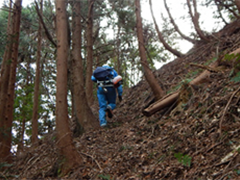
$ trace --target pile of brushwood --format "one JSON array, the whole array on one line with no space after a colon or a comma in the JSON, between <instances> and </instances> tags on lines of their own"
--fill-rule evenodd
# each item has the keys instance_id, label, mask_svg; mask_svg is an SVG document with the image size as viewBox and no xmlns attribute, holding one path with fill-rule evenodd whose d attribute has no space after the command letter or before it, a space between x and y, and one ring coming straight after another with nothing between
<instances>
[{"instance_id":1,"label":"pile of brushwood","mask_svg":"<svg viewBox=\"0 0 240 180\"><path fill-rule=\"evenodd\" d=\"M240 66L238 55L232 55L240 46L240 27L239 23L228 27L219 32L219 38L210 42L200 42L191 49L184 58L179 58L165 65L160 69L154 72L161 86L168 95L178 92L177 100L165 107L159 109L149 116L145 116L142 112L154 103L154 97L144 77L136 86L124 90L123 101L117 104L117 108L114 112L114 117L109 122L109 127L85 133L73 140L83 160L83 165L62 178L71 179L236 179L240 178L240 106L240 74L239 70ZM28 149L20 156L16 156L11 167L1 172L0 176L11 179L24 178L35 179L40 178L53 179L58 177L61 163L58 159L55 136L54 132L45 137L40 145L34 149ZM189 83L207 70L207 75L196 84ZM218 61L217 66L210 66L214 61ZM97 116L97 103L94 111Z\"/></svg>"}]
</instances>

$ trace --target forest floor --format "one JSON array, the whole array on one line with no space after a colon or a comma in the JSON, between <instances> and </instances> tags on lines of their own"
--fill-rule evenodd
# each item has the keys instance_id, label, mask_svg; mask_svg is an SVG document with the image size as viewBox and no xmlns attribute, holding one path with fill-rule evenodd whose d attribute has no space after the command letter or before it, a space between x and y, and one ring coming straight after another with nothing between
<instances>
[{"instance_id":1,"label":"forest floor","mask_svg":"<svg viewBox=\"0 0 240 180\"><path fill-rule=\"evenodd\" d=\"M222 68L212 73L200 84L193 87L188 86L187 91L181 94L185 100L177 109L173 106L165 108L149 117L143 115L141 111L153 101L153 94L146 80L142 79L136 86L124 90L122 103L117 102L117 107L114 111L114 117L108 120L108 127L85 133L73 140L83 160L83 165L62 179L143 179L240 179L240 106L240 85L240 77L237 65L233 65L226 60L220 64ZM1 175L11 179L57 179L59 165L54 132L46 136L38 147L27 152L24 156L16 157L12 167ZM192 50L183 58L178 58L154 72L158 82L167 94L176 91L200 74L205 69L189 64L192 63L206 65L215 60L216 55L211 44L202 44ZM231 44L222 43L221 47L228 54L239 47L239 31L231 34ZM98 117L98 108L96 104L93 108L94 114Z\"/></svg>"}]
</instances>

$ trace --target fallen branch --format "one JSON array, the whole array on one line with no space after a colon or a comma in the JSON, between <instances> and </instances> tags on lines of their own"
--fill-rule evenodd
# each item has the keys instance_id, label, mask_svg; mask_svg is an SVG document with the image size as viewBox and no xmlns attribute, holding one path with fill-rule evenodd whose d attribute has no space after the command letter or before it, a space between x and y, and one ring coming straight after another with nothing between
<instances>
[{"instance_id":1,"label":"fallen branch","mask_svg":"<svg viewBox=\"0 0 240 180\"><path fill-rule=\"evenodd\" d=\"M219 70L210 66L203 65L199 64L190 63L189 65L191 66L195 66L201 68L205 70L207 70L211 72L215 72L215 73L219 72Z\"/></svg>"},{"instance_id":2,"label":"fallen branch","mask_svg":"<svg viewBox=\"0 0 240 180\"><path fill-rule=\"evenodd\" d=\"M224 169L219 172L215 174L212 175L215 177L216 177L222 174L226 172L227 168L229 168L229 167L232 162L236 157L238 154L238 152L235 152L232 158L226 161L219 163L216 165L215 166L215 167L220 166L224 164L227 164ZM223 178L228 175L228 173L223 175L222 175L220 179L219 177L219 180L221 179L225 179Z\"/></svg>"},{"instance_id":3,"label":"fallen branch","mask_svg":"<svg viewBox=\"0 0 240 180\"><path fill-rule=\"evenodd\" d=\"M88 154L81 152L81 154L82 154L93 159L96 163L101 171L103 170L97 160L92 156Z\"/></svg>"}]
</instances>

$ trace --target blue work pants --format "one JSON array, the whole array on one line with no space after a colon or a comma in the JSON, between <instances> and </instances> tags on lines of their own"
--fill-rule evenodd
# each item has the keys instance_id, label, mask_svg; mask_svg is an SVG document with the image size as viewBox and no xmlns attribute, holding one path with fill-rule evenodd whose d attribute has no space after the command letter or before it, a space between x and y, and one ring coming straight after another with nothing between
<instances>
[{"instance_id":1,"label":"blue work pants","mask_svg":"<svg viewBox=\"0 0 240 180\"><path fill-rule=\"evenodd\" d=\"M99 104L99 117L100 125L103 124L107 124L106 117L106 112L107 106L110 106L113 111L116 107L116 89L113 87L106 87L107 91L108 92L104 92L103 88L102 87L98 87L97 95Z\"/></svg>"}]
</instances>

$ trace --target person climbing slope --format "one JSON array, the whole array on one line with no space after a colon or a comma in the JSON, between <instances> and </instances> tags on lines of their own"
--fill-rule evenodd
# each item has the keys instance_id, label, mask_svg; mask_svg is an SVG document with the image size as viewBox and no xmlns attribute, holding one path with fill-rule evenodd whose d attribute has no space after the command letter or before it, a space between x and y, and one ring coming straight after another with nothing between
<instances>
[{"instance_id":1,"label":"person climbing slope","mask_svg":"<svg viewBox=\"0 0 240 180\"><path fill-rule=\"evenodd\" d=\"M106 116L106 112L108 116L110 118L114 117L113 116L113 112L112 112L116 107L116 100L117 94L118 92L118 98L121 103L122 99L122 95L123 91L122 86L122 77L111 67L107 65L103 65L102 67L97 67L94 71L92 77L91 76L92 81L96 82L98 86L97 94L99 106L99 116L100 126L103 127L107 125ZM116 94L116 90L117 88L117 93Z\"/></svg>"}]
</instances>

